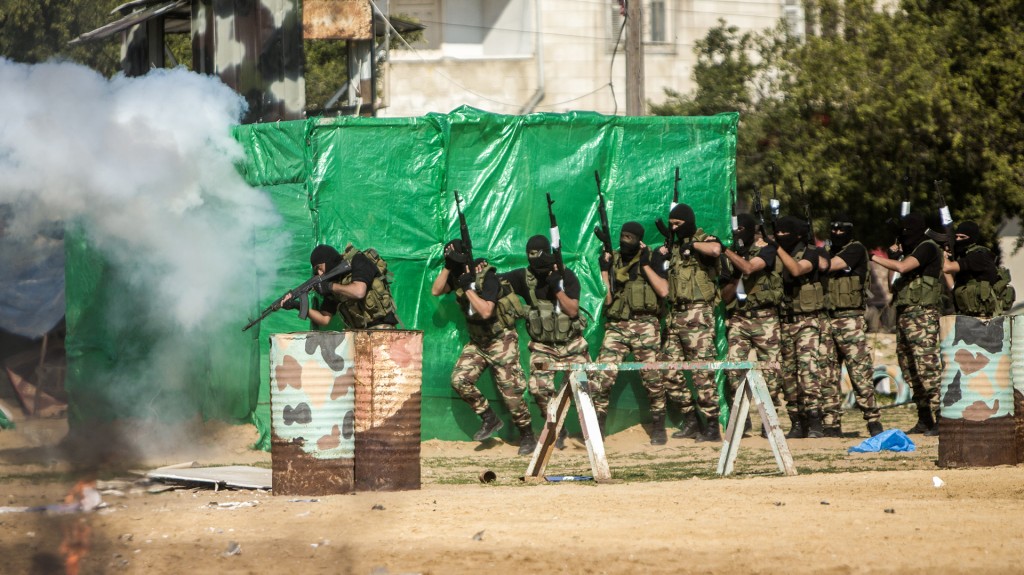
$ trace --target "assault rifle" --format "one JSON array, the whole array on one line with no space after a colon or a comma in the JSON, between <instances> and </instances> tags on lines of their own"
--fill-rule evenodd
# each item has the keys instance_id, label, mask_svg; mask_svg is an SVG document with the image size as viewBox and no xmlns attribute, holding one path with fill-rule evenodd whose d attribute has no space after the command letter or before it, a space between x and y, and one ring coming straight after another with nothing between
<instances>
[{"instance_id":1,"label":"assault rifle","mask_svg":"<svg viewBox=\"0 0 1024 575\"><path fill-rule=\"evenodd\" d=\"M759 189L755 186L753 192L753 211L758 220L762 235L765 241L769 241L769 238L775 236L774 220L772 224L771 234L767 229L764 213L764 209L761 196Z\"/></svg>"},{"instance_id":2,"label":"assault rifle","mask_svg":"<svg viewBox=\"0 0 1024 575\"><path fill-rule=\"evenodd\" d=\"M948 205L941 190L942 180L935 180L934 185L940 206L939 211L942 225L944 229L946 248L949 253L948 256L952 261L955 257L954 245L955 235L952 224L953 222Z\"/></svg>"},{"instance_id":3,"label":"assault rifle","mask_svg":"<svg viewBox=\"0 0 1024 575\"><path fill-rule=\"evenodd\" d=\"M665 268L667 271L670 261L674 243L673 239L674 235L671 224L670 217L667 227L664 221L660 217L656 221L656 226L666 239L665 245L669 256L665 258ZM678 165L675 169L675 173L673 197L670 207L669 215L679 202L679 194L678 185L680 181L679 170Z\"/></svg>"},{"instance_id":4,"label":"assault rifle","mask_svg":"<svg viewBox=\"0 0 1024 575\"><path fill-rule=\"evenodd\" d=\"M601 180L598 171L595 170L594 175L597 187L599 201L598 208L600 222L600 226L595 226L594 232L596 236L603 244L603 252L600 257L604 259L604 253L613 254L613 249L611 239L611 231L606 209L606 204L601 189ZM614 274L609 273L609 282L614 292Z\"/></svg>"},{"instance_id":5,"label":"assault rifle","mask_svg":"<svg viewBox=\"0 0 1024 575\"><path fill-rule=\"evenodd\" d=\"M769 201L770 218L772 223L773 235L780 211L780 201L778 200L777 187L778 166L772 162L768 168L770 178L772 183L773 193L772 197Z\"/></svg>"},{"instance_id":6,"label":"assault rifle","mask_svg":"<svg viewBox=\"0 0 1024 575\"><path fill-rule=\"evenodd\" d=\"M454 196L456 200L457 211L460 224L460 233L463 250L462 252L466 259L466 268L467 272L472 272L473 261L472 250L472 244L465 216L461 209L461 202L458 191L454 189Z\"/></svg>"},{"instance_id":7,"label":"assault rifle","mask_svg":"<svg viewBox=\"0 0 1024 575\"><path fill-rule=\"evenodd\" d=\"M816 244L814 235L813 222L811 215L810 204L808 203L804 203L806 223L808 227L806 237L806 244L809 246L813 246ZM798 172L797 176L800 189L801 197L806 199L807 197L805 192L802 174Z\"/></svg>"},{"instance_id":8,"label":"assault rifle","mask_svg":"<svg viewBox=\"0 0 1024 575\"><path fill-rule=\"evenodd\" d=\"M550 237L552 253L554 257L559 273L563 274L563 278L561 286L564 290L564 276L565 270L561 246L559 231L555 214L552 207L554 202L551 198L550 193L546 193L550 224ZM556 312L560 312L560 307L556 301Z\"/></svg>"},{"instance_id":9,"label":"assault rifle","mask_svg":"<svg viewBox=\"0 0 1024 575\"><path fill-rule=\"evenodd\" d=\"M307 320L309 308L308 295L310 290L322 290L321 285L332 280L349 274L352 270L351 263L347 261L343 261L335 267L321 275L315 275L300 285L275 300L273 304L262 311L256 319L250 321L242 330L244 332L267 317L272 313L282 309L286 300L297 300L299 304L299 320Z\"/></svg>"}]
</instances>

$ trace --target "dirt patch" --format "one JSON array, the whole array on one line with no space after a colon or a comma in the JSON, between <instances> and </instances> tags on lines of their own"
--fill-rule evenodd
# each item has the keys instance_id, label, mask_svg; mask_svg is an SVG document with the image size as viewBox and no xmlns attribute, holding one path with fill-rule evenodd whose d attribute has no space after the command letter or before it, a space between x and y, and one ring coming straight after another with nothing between
<instances>
[{"instance_id":1,"label":"dirt patch","mask_svg":"<svg viewBox=\"0 0 1024 575\"><path fill-rule=\"evenodd\" d=\"M483 443L428 441L422 445L422 489L416 491L363 493L312 498L275 496L260 491L183 488L153 494L142 488L112 490L102 495L105 507L86 514L0 513L0 548L7 573L62 573L69 538L88 529L81 573L263 573L272 570L378 575L405 573L751 573L880 572L921 573L1017 573L1024 528L1024 471L1019 466L949 471L935 467L938 439L912 436L919 449L910 453L849 454L846 449L867 437L858 413L844 420L845 438L790 441L799 477L780 476L766 439L744 438L733 478L715 476L720 447L673 439L666 446L652 447L642 426L630 428L607 438L608 460L617 483L596 485L591 482L526 485L519 480L529 461L516 455L516 446L497 441ZM0 506L50 505L61 501L82 472L68 457L65 422L29 420L0 435ZM138 477L128 471L193 460L203 465L252 465L269 468L271 454L248 449L256 437L254 427L195 423L189 443L165 444L160 452L137 452L129 465L108 465L92 470L111 485L129 484ZM568 449L551 455L549 474L589 475L585 446L572 440ZM912 407L884 410L884 426L907 428L915 421ZM497 481L484 485L477 479L482 470L493 470Z\"/></svg>"}]
</instances>

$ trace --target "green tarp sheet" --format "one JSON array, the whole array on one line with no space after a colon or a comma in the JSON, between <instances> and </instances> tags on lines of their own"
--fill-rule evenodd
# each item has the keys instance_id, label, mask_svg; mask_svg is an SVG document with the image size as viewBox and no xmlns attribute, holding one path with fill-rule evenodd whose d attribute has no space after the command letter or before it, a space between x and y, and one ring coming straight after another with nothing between
<instances>
[{"instance_id":1,"label":"green tarp sheet","mask_svg":"<svg viewBox=\"0 0 1024 575\"><path fill-rule=\"evenodd\" d=\"M525 244L529 236L549 233L546 193L551 194L560 229L565 261L582 279L581 306L595 318L601 318L602 290L597 262L601 247L593 233L598 217L594 170L600 174L614 237L624 221L635 220L645 225L647 244L663 242L654 225L655 218L667 219L676 166L680 168L679 200L693 206L700 226L730 243L730 214L735 189L737 113L708 117L625 117L580 113L503 116L462 107L450 113L400 119L338 118L237 126L235 135L248 155L240 169L249 184L270 195L291 241L280 253L279 272L273 283L254 276L253 317L276 298L309 277L308 253L316 243L378 249L395 275L393 290L403 327L424 331L422 438L468 439L480 422L449 386L450 371L466 338L464 321L451 295L433 298L429 289L442 264L441 247L459 233L453 190L459 190L477 256L486 256L501 272L526 265ZM165 390L161 381L138 381L139 395L116 403L102 397L108 371L126 356L139 356L152 338L110 323L102 310L118 304L106 294L118 281L116 271L107 270L82 238L68 242L69 395L73 422L122 418L195 416L253 422L260 428L267 448L269 413L268 335L312 329L292 312L277 312L244 334L226 331L217 342L196 342L187 389ZM611 431L632 425L646 417L647 397L635 374L622 373L612 392ZM180 391L201 398L191 415L166 407ZM505 420L509 418L488 375L479 385ZM603 332L600 320L590 322L586 335L596 357ZM527 368L526 333L521 329L522 362ZM137 406L140 397L150 398L145 410ZM516 434L509 424L501 435Z\"/></svg>"}]
</instances>

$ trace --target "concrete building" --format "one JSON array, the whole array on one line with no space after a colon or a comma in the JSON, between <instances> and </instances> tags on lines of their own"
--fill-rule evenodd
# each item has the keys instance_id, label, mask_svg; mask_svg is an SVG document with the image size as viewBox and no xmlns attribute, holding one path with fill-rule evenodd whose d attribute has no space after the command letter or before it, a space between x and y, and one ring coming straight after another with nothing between
<instances>
[{"instance_id":1,"label":"concrete building","mask_svg":"<svg viewBox=\"0 0 1024 575\"><path fill-rule=\"evenodd\" d=\"M430 112L447 112L464 104L495 113L562 112L574 110L591 110L606 114L625 114L625 34L621 7L617 0L390 0L388 9L392 15L411 16L426 26L423 41L390 53L380 116L417 116ZM665 100L664 87L687 94L694 88L692 74L696 59L693 45L722 20L745 31L760 31L785 18L794 31L802 33L803 17L801 0L643 0L644 100L659 103Z\"/></svg>"}]
</instances>

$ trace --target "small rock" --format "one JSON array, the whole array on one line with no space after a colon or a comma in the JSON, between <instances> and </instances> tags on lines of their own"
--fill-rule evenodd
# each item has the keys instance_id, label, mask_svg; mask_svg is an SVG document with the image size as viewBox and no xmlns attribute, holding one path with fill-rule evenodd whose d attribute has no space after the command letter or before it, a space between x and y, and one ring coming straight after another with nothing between
<instances>
[{"instance_id":1,"label":"small rock","mask_svg":"<svg viewBox=\"0 0 1024 575\"><path fill-rule=\"evenodd\" d=\"M374 510L383 510L385 509L383 505L379 504L374 504L371 509Z\"/></svg>"},{"instance_id":2,"label":"small rock","mask_svg":"<svg viewBox=\"0 0 1024 575\"><path fill-rule=\"evenodd\" d=\"M831 504L827 501L824 501L824 500L819 503L822 505L829 505Z\"/></svg>"},{"instance_id":3,"label":"small rock","mask_svg":"<svg viewBox=\"0 0 1024 575\"><path fill-rule=\"evenodd\" d=\"M895 512L896 511L892 508L888 508L884 510L884 512L890 514L894 514Z\"/></svg>"},{"instance_id":4,"label":"small rock","mask_svg":"<svg viewBox=\"0 0 1024 575\"><path fill-rule=\"evenodd\" d=\"M472 539L475 541L481 541L483 540L484 530L482 530L473 535Z\"/></svg>"}]
</instances>

